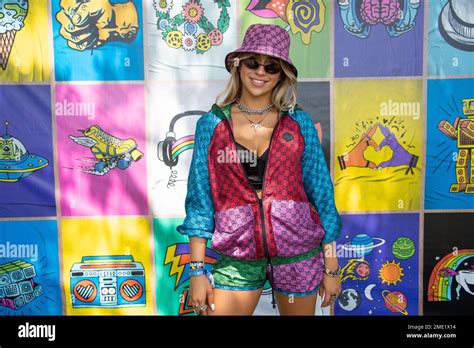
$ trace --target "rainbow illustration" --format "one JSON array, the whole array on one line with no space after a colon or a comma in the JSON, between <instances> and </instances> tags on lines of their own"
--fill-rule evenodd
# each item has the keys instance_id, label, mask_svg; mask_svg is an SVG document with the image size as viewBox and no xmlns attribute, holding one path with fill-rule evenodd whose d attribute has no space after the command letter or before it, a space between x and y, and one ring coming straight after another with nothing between
<instances>
[{"instance_id":1,"label":"rainbow illustration","mask_svg":"<svg viewBox=\"0 0 474 348\"><path fill-rule=\"evenodd\" d=\"M187 150L189 150L193 148L194 144L194 135L189 135L176 140L173 144L171 152L172 154L172 158L173 160L177 158L182 153Z\"/></svg>"},{"instance_id":2,"label":"rainbow illustration","mask_svg":"<svg viewBox=\"0 0 474 348\"><path fill-rule=\"evenodd\" d=\"M446 272L442 272L442 269L450 269L455 271L466 259L474 258L474 249L463 249L456 252L452 252L439 261L432 271L430 277L428 284L428 301L451 301L451 288L453 280L453 277L446 276Z\"/></svg>"}]
</instances>

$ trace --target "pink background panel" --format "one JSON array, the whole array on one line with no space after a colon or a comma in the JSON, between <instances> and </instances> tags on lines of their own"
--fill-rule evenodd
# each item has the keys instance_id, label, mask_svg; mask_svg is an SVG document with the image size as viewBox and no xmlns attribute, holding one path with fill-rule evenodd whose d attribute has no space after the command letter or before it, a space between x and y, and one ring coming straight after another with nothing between
<instances>
[{"instance_id":1,"label":"pink background panel","mask_svg":"<svg viewBox=\"0 0 474 348\"><path fill-rule=\"evenodd\" d=\"M61 209L62 215L70 216L131 215L148 215L146 164L146 142L144 100L144 85L136 85L108 84L106 85L58 85L56 89L56 98L58 158ZM81 172L76 169L90 163L82 160L94 158L90 149L75 143L68 135L79 136L83 135L78 130L86 129L93 125L98 125L106 132L121 139L133 138L144 155L138 162L133 161L127 169L122 170L117 167L101 177ZM68 114L61 114L58 104L64 105L64 101L76 107L72 116ZM90 110L93 106L95 112L88 115L85 110ZM82 109L75 103L82 103Z\"/></svg>"}]
</instances>

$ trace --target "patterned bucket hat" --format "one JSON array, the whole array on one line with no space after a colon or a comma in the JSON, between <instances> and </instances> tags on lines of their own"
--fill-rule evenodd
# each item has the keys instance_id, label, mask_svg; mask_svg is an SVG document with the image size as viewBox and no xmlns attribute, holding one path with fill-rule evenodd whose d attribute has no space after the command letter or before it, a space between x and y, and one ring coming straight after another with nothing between
<instances>
[{"instance_id":1,"label":"patterned bucket hat","mask_svg":"<svg viewBox=\"0 0 474 348\"><path fill-rule=\"evenodd\" d=\"M289 64L297 76L297 70L289 57L290 37L287 31L278 25L268 24L254 24L249 26L245 34L241 48L227 54L225 60L226 69L230 72L233 65L233 60L240 52L244 52L262 54L281 59Z\"/></svg>"}]
</instances>

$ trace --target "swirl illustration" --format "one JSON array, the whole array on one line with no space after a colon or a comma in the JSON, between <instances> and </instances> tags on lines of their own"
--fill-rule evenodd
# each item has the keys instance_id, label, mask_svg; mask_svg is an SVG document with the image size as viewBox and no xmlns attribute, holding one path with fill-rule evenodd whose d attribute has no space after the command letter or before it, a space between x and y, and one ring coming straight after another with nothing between
<instances>
[{"instance_id":1,"label":"swirl illustration","mask_svg":"<svg viewBox=\"0 0 474 348\"><path fill-rule=\"evenodd\" d=\"M302 1L290 0L290 1L287 7L287 16L290 27L293 34L301 33L302 40L304 44L309 44L311 39L311 31L321 32L324 26L325 6L322 0L311 0L303 2Z\"/></svg>"}]
</instances>

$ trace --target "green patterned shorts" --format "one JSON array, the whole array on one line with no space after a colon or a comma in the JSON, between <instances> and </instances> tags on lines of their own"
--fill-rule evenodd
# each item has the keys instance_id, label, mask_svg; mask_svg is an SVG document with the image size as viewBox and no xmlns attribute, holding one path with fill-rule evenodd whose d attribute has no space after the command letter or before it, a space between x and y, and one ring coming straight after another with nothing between
<instances>
[{"instance_id":1,"label":"green patterned shorts","mask_svg":"<svg viewBox=\"0 0 474 348\"><path fill-rule=\"evenodd\" d=\"M274 290L282 293L286 295L301 296L306 296L315 293L318 289L323 277L323 254L321 250L321 246L318 247L306 253L290 257L276 257L271 259L272 266L268 263L266 259L254 260L242 260L234 258L221 254L217 262L212 265L212 274L214 278L215 288L230 290L255 290L263 287L268 279Z\"/></svg>"}]
</instances>

